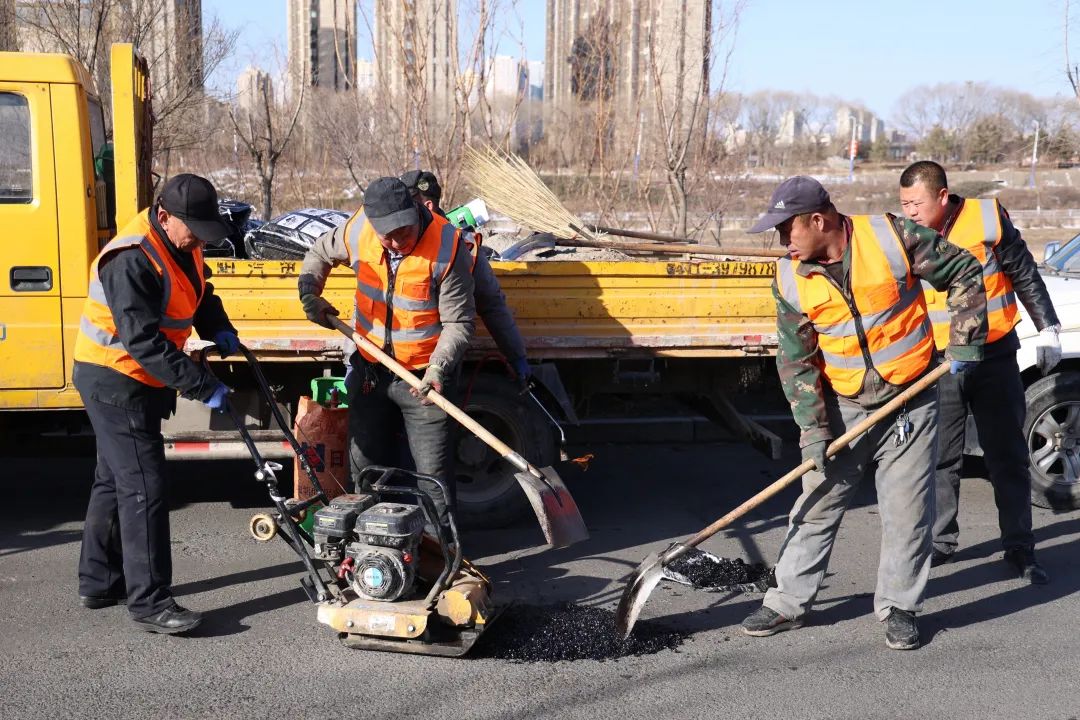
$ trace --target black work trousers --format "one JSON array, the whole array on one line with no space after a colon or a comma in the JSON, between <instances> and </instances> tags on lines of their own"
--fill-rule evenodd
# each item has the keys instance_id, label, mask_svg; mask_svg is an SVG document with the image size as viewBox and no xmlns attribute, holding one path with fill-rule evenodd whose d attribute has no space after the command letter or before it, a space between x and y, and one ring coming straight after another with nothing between
<instances>
[{"instance_id":1,"label":"black work trousers","mask_svg":"<svg viewBox=\"0 0 1080 720\"><path fill-rule=\"evenodd\" d=\"M127 597L128 612L136 619L155 614L174 604L170 589L172 569L164 446L160 415L151 408L136 410L105 404L83 394L84 403L96 436L97 462L84 528L79 570L79 595Z\"/></svg>"},{"instance_id":2,"label":"black work trousers","mask_svg":"<svg viewBox=\"0 0 1080 720\"><path fill-rule=\"evenodd\" d=\"M988 358L963 374L945 376L939 383L940 396L939 415L939 459L936 475L936 517L934 525L934 548L949 555L956 550L959 534L958 511L962 458L965 441L964 433L968 411L973 416L995 498L1003 550L1034 550L1031 506L1029 457L1022 429L1026 412L1025 395L1014 352Z\"/></svg>"},{"instance_id":3,"label":"black work trousers","mask_svg":"<svg viewBox=\"0 0 1080 720\"><path fill-rule=\"evenodd\" d=\"M451 443L451 419L443 410L434 405L425 405L411 394L409 385L382 367L367 363L362 360L354 361L354 369L348 376L346 383L349 407L350 473L355 484L362 469L372 465L401 466L400 431L404 431L417 472L438 477L447 485L452 497L445 498L436 486L428 481L420 481L420 487L431 496L440 517L444 519L448 507L453 507L455 487ZM450 388L445 386L443 394L452 396ZM357 486L357 490L369 489Z\"/></svg>"}]
</instances>

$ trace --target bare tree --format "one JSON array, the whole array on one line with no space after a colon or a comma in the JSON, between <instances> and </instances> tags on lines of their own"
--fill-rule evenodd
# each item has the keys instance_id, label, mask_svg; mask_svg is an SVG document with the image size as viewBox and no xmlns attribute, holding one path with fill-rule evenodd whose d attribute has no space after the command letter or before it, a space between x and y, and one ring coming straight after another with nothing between
<instances>
[{"instance_id":1,"label":"bare tree","mask_svg":"<svg viewBox=\"0 0 1080 720\"><path fill-rule=\"evenodd\" d=\"M259 104L250 111L230 109L229 117L237 137L247 151L254 166L259 185L263 219L270 219L273 215L273 203L274 183L279 161L294 134L304 101L304 84L300 84L299 94L291 110L275 105L265 84L259 88Z\"/></svg>"},{"instance_id":2,"label":"bare tree","mask_svg":"<svg viewBox=\"0 0 1080 720\"><path fill-rule=\"evenodd\" d=\"M16 17L17 17L15 0L0 0L0 51L18 51L19 47Z\"/></svg>"}]
</instances>

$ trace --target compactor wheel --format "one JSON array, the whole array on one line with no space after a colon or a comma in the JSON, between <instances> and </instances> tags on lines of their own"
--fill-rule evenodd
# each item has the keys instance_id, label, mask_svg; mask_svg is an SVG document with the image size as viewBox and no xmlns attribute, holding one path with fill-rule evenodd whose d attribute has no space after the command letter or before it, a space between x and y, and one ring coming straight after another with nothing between
<instances>
[{"instance_id":1,"label":"compactor wheel","mask_svg":"<svg viewBox=\"0 0 1080 720\"><path fill-rule=\"evenodd\" d=\"M273 539L276 535L278 531L278 525L275 519L270 515L266 513L260 513L253 516L249 523L249 530L252 536L256 541L263 542L267 542Z\"/></svg>"}]
</instances>

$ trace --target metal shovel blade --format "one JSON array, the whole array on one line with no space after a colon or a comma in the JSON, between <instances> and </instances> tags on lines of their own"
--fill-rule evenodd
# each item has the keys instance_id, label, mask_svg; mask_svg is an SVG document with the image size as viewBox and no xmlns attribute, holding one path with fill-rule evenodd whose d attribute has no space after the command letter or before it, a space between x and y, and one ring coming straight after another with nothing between
<instances>
[{"instance_id":1,"label":"metal shovel blade","mask_svg":"<svg viewBox=\"0 0 1080 720\"><path fill-rule=\"evenodd\" d=\"M534 510L546 540L554 548L563 548L590 538L575 501L559 476L551 466L537 469L543 476L543 480L527 472L519 472L514 475L521 486Z\"/></svg>"},{"instance_id":2,"label":"metal shovel blade","mask_svg":"<svg viewBox=\"0 0 1080 720\"><path fill-rule=\"evenodd\" d=\"M632 631L640 613L653 589L664 577L663 556L671 552L672 547L663 551L649 555L636 569L632 575L621 597L616 613L615 621L616 629L622 639L626 639Z\"/></svg>"}]
</instances>

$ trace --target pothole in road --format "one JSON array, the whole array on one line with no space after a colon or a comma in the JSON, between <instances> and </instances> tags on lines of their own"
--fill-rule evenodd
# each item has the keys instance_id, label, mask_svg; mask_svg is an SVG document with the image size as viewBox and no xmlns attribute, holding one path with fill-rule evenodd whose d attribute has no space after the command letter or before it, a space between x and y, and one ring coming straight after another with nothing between
<instances>
[{"instance_id":1,"label":"pothole in road","mask_svg":"<svg viewBox=\"0 0 1080 720\"><path fill-rule=\"evenodd\" d=\"M472 657L498 659L524 663L590 660L612 660L629 656L651 655L666 650L674 650L687 639L688 633L677 631L653 621L636 622L632 635L624 641L615 628L615 613L610 610L567 603L545 606L515 605L507 609L479 640Z\"/></svg>"}]
</instances>

